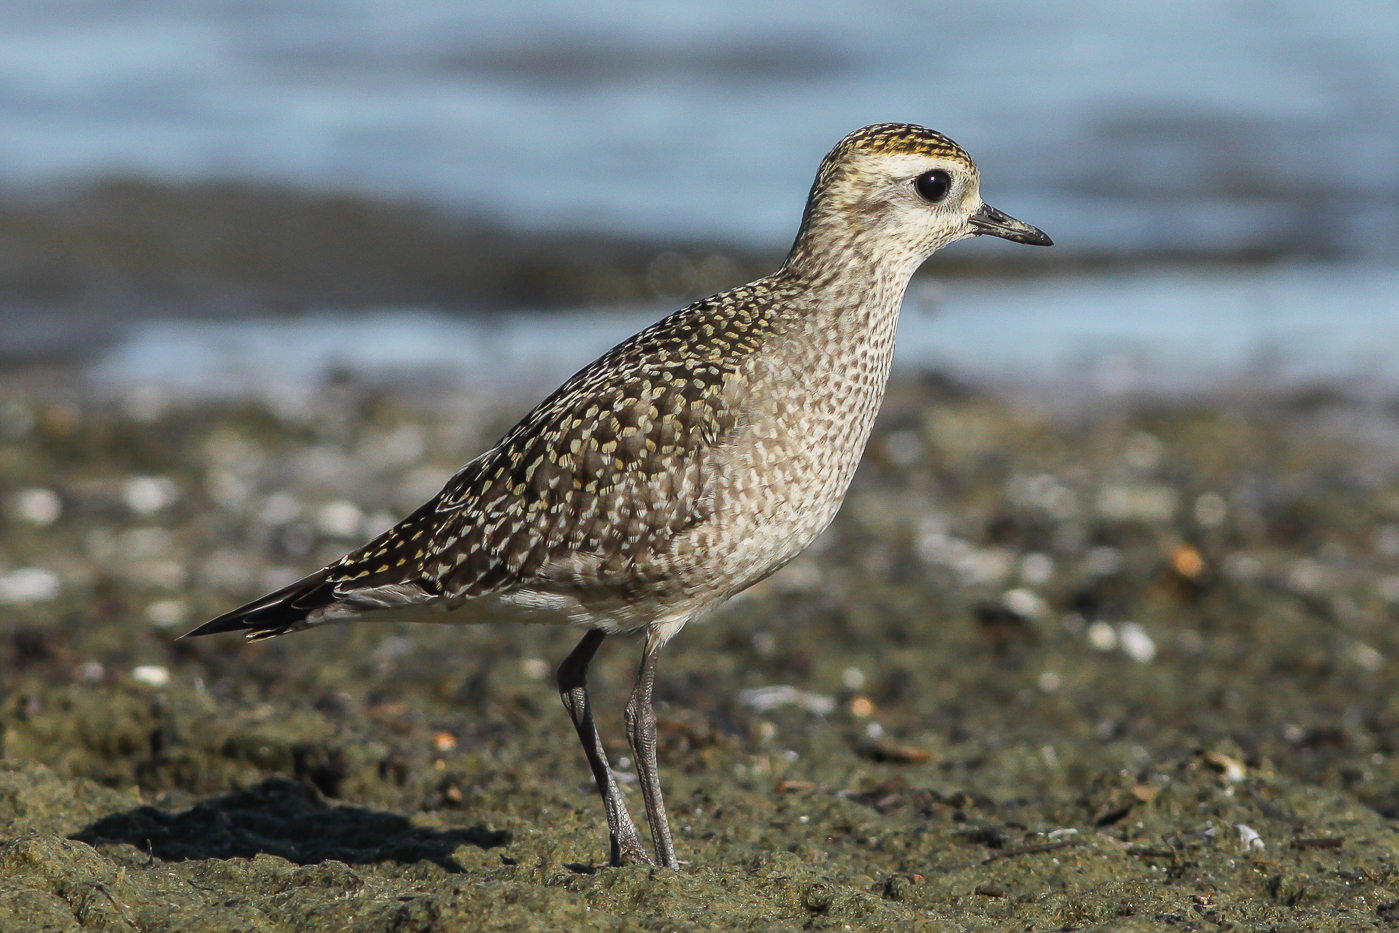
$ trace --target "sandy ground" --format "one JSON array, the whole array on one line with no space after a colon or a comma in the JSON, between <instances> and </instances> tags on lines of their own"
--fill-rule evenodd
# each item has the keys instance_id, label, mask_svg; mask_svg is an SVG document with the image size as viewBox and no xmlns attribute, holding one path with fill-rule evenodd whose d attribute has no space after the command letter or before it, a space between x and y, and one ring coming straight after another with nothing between
<instances>
[{"instance_id":1,"label":"sandy ground","mask_svg":"<svg viewBox=\"0 0 1399 933\"><path fill-rule=\"evenodd\" d=\"M340 384L304 400L179 403L147 393L101 402L68 385L15 385L0 401L0 930L182 931L723 930L1362 930L1399 923L1399 758L1395 757L1399 592L1399 414L1329 394L1106 404L1068 414L928 380L896 383L845 510L811 553L672 643L661 663L662 769L684 869L605 868L605 822L550 676L575 633L524 627L351 626L248 645L234 637L176 641L182 630L340 554L413 506L521 412L517 403ZM619 639L604 646L592 678L601 728L624 775L631 773L620 720L639 646Z\"/></svg>"}]
</instances>

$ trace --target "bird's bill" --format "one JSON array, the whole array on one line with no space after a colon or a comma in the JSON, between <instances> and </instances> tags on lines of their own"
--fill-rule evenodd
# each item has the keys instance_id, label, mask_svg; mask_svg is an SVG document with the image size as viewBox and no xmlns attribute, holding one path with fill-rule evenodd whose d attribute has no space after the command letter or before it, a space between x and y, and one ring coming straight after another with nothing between
<instances>
[{"instance_id":1,"label":"bird's bill","mask_svg":"<svg viewBox=\"0 0 1399 933\"><path fill-rule=\"evenodd\" d=\"M1024 244L1042 246L1050 246L1054 243L1045 233L1033 226L1018 220L987 204L983 203L969 221L975 235L987 234Z\"/></svg>"}]
</instances>

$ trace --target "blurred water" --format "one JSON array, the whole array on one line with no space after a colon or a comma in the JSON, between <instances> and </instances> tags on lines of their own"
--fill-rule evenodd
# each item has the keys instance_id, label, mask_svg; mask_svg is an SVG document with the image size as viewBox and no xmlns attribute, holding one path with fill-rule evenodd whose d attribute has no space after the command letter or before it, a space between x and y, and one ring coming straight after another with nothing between
<instances>
[{"instance_id":1,"label":"blurred water","mask_svg":"<svg viewBox=\"0 0 1399 933\"><path fill-rule=\"evenodd\" d=\"M936 370L981 383L1015 387L1059 386L1071 395L1098 395L1137 391L1176 393L1206 392L1240 382L1271 387L1323 382L1379 393L1399 391L1399 276L1393 268L1324 266L1247 272L1170 271L1101 277L915 284L901 319L895 367L902 372ZM159 322L138 324L89 370L97 383L115 388L147 383L183 392L305 391L338 370L372 378L430 378L480 389L540 394L618 342L658 318L668 309L645 308L613 313L522 313L475 319L411 309L232 322Z\"/></svg>"},{"instance_id":2,"label":"blurred water","mask_svg":"<svg viewBox=\"0 0 1399 933\"><path fill-rule=\"evenodd\" d=\"M925 122L960 139L982 161L988 200L1051 231L1067 249L1205 251L1274 248L1320 256L1399 257L1399 9L1390 2L1281 0L1149 2L969 0L957 4L854 0L686 3L676 0L493 4L443 0L142 0L8 0L0 9L0 178L11 187L127 171L163 178L238 176L424 198L437 204L482 206L524 226L714 236L767 245L790 238L816 162L837 137L879 119Z\"/></svg>"}]
</instances>

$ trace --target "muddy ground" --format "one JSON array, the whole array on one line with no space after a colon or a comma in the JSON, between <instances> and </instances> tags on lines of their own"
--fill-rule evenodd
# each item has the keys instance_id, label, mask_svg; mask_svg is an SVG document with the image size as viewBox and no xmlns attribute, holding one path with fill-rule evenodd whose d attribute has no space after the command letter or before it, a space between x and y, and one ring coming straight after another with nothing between
<instances>
[{"instance_id":1,"label":"muddy ground","mask_svg":"<svg viewBox=\"0 0 1399 933\"><path fill-rule=\"evenodd\" d=\"M684 869L606 868L605 820L551 679L575 634L537 628L357 625L248 644L233 636L179 642L181 631L337 556L412 507L520 414L524 403L344 384L301 399L185 403L148 392L98 401L69 381L14 382L0 401L0 930L282 931L615 930L1359 930L1399 924L1399 632L1399 409L1320 391L1282 397L1241 392L1206 400L1097 402L1069 413L928 379L896 383L846 508L810 554L671 643L661 664L662 769ZM592 676L601 728L624 775L632 774L620 721L639 646L620 638L605 644Z\"/></svg>"}]
</instances>

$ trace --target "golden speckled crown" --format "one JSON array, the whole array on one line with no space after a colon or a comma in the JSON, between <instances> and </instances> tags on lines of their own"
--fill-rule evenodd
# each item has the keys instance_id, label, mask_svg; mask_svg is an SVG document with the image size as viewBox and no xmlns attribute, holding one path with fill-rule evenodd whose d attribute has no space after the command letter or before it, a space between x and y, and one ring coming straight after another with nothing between
<instances>
[{"instance_id":1,"label":"golden speckled crown","mask_svg":"<svg viewBox=\"0 0 1399 933\"><path fill-rule=\"evenodd\" d=\"M876 153L899 154L919 154L952 158L972 164L971 158L956 142L937 132L916 124L896 123L882 123L864 127L849 134L836 145L831 154L838 158L858 150Z\"/></svg>"},{"instance_id":2,"label":"golden speckled crown","mask_svg":"<svg viewBox=\"0 0 1399 933\"><path fill-rule=\"evenodd\" d=\"M903 154L924 155L955 160L974 168L975 163L962 147L948 137L920 125L903 123L882 123L864 127L849 134L834 147L822 162L813 189L813 195L828 186L857 153L898 155Z\"/></svg>"}]
</instances>

